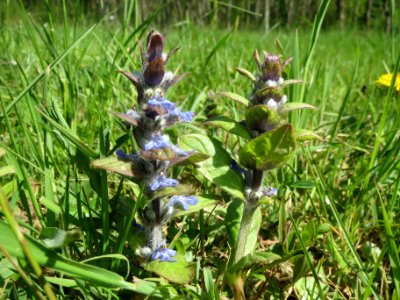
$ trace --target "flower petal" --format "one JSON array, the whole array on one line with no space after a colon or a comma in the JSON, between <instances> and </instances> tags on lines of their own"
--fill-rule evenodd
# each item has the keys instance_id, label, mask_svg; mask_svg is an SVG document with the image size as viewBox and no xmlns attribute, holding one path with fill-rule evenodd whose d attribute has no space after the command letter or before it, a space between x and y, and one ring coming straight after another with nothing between
<instances>
[{"instance_id":1,"label":"flower petal","mask_svg":"<svg viewBox=\"0 0 400 300\"><path fill-rule=\"evenodd\" d=\"M176 195L171 197L169 203L168 201L168 206L174 206L177 204L181 205L184 210L188 210L190 205L192 206L197 204L199 200L198 199L196 196L188 196Z\"/></svg>"},{"instance_id":2,"label":"flower petal","mask_svg":"<svg viewBox=\"0 0 400 300\"><path fill-rule=\"evenodd\" d=\"M151 190L154 191L167 187L172 187L176 186L179 182L175 179L171 178L168 178L163 175L158 175L149 185Z\"/></svg>"},{"instance_id":3,"label":"flower petal","mask_svg":"<svg viewBox=\"0 0 400 300\"><path fill-rule=\"evenodd\" d=\"M151 257L152 261L153 260L161 259L159 260L163 262L164 261L175 262L177 261L172 258L173 257L176 255L176 251L168 248L160 247L158 249L154 251Z\"/></svg>"}]
</instances>

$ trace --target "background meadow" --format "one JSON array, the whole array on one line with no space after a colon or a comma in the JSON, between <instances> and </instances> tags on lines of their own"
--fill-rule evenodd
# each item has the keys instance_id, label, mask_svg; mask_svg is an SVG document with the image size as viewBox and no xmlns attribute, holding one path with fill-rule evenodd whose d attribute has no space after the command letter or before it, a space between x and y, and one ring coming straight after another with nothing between
<instances>
[{"instance_id":1,"label":"background meadow","mask_svg":"<svg viewBox=\"0 0 400 300\"><path fill-rule=\"evenodd\" d=\"M138 186L127 178L91 168L90 160L111 155L119 148L134 146L129 131L109 112L124 111L136 105L136 90L116 70L133 70L141 68L137 40L144 40L148 31L154 28L167 33L166 48L182 47L169 62L169 68L177 73L190 72L190 76L168 92L167 97L185 109L197 114L192 123L175 125L168 131L175 142L182 134L201 133L219 140L225 150L235 158L239 141L231 134L205 125L204 121L213 116L224 115L239 121L243 119L244 108L231 100L211 97L213 92L230 91L246 96L252 91L249 82L234 70L239 66L255 72L252 52L257 49L295 57L287 72L288 78L302 79L305 83L287 88L288 101L309 103L318 109L291 114L289 118L295 127L314 130L322 139L304 143L295 157L283 168L268 174L266 184L280 188L279 196L263 207L262 229L258 237L258 250L297 254L279 266L251 268L245 290L255 299L400 299L399 220L400 166L399 115L399 90L375 84L378 77L399 67L400 39L395 1L383 1L389 8L389 19L380 14L378 4L372 5L368 22L361 16L368 13L369 1L360 1L360 12L351 6L345 8L346 21L336 18L337 6L329 1L302 1L309 10L295 11L290 23L287 19L292 1L288 1L281 20L275 1L271 1L270 20L266 21L262 1L217 2L205 1L209 6L194 8L191 16L184 1L172 1L151 8L138 1L97 5L93 2L42 1L7 1L1 3L0 52L0 299L58 298L63 299L140 299L146 297L205 299L231 298L232 294L224 279L224 264L231 252L227 235L229 208L235 197L235 185L217 186L196 166L174 168L174 175L193 185L197 194L212 195L202 210L190 215L183 215L168 226L168 239L176 250L193 263L192 281L184 284L169 281L141 267L130 245L132 220L135 219L141 192Z\"/></svg>"}]
</instances>

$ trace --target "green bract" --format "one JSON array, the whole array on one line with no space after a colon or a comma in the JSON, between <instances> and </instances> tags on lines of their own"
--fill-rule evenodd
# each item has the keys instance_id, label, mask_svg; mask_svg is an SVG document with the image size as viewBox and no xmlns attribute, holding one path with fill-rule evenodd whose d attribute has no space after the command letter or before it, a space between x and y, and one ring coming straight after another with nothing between
<instances>
[{"instance_id":1,"label":"green bract","mask_svg":"<svg viewBox=\"0 0 400 300\"><path fill-rule=\"evenodd\" d=\"M255 130L263 132L270 130L279 126L280 122L279 116L274 110L270 108L266 105L257 105L250 108L246 110L246 121L247 127L251 130Z\"/></svg>"},{"instance_id":2,"label":"green bract","mask_svg":"<svg viewBox=\"0 0 400 300\"><path fill-rule=\"evenodd\" d=\"M294 154L296 147L296 141L294 132L292 127L289 123L276 129L267 132L248 142L240 151L239 156L241 165L245 166L246 168L260 170L270 170L278 167L282 165Z\"/></svg>"}]
</instances>

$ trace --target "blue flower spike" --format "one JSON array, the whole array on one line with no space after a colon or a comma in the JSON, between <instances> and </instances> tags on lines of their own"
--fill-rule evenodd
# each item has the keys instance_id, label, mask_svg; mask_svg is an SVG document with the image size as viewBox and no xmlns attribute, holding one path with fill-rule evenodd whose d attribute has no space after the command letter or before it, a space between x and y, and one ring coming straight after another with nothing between
<instances>
[{"instance_id":1,"label":"blue flower spike","mask_svg":"<svg viewBox=\"0 0 400 300\"><path fill-rule=\"evenodd\" d=\"M189 209L189 205L192 206L196 205L198 202L199 201L197 197L195 196L188 196L176 195L171 197L169 202L168 205L169 206L173 207L174 206L177 204L181 205L184 210L188 210Z\"/></svg>"},{"instance_id":2,"label":"blue flower spike","mask_svg":"<svg viewBox=\"0 0 400 300\"><path fill-rule=\"evenodd\" d=\"M138 178L143 180L138 184L146 189L146 198L148 202L140 211L142 229L135 223L132 225L146 236L146 240L142 246L137 248L137 254L147 259L173 262L176 251L167 248L166 239L162 228L173 216L174 206L187 210L192 205L196 205L199 201L197 197L191 196L171 196L170 192L158 192L162 189L169 188L174 191L173 187L179 184L178 180L166 177L169 168L175 163L181 161L182 157L193 155L193 150L184 150L175 144L165 132L166 128L176 123L191 122L196 113L189 111L184 111L175 103L166 98L166 91L189 73L185 73L177 76L166 69L166 63L170 57L179 47L171 50L168 54L164 53L164 48L166 35L154 30L147 35L146 48L141 47L142 71L133 73L121 70L119 72L129 79L137 91L137 106L123 113L114 113L118 117L123 119L130 127L134 125L133 135L139 148L136 152L126 153L122 150L117 150L115 154L119 160L130 162Z\"/></svg>"},{"instance_id":3,"label":"blue flower spike","mask_svg":"<svg viewBox=\"0 0 400 300\"><path fill-rule=\"evenodd\" d=\"M173 257L176 255L176 251L168 248L162 247L160 247L152 253L151 260L156 260L158 259L162 262L167 261L171 262L175 262L177 261L172 258Z\"/></svg>"}]
</instances>

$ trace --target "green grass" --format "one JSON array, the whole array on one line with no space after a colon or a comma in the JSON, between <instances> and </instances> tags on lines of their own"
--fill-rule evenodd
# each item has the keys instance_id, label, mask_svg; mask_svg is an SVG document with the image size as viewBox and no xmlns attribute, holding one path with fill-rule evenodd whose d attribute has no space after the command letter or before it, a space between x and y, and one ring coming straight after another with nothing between
<instances>
[{"instance_id":1,"label":"green grass","mask_svg":"<svg viewBox=\"0 0 400 300\"><path fill-rule=\"evenodd\" d=\"M13 25L0 27L0 139L2 147L0 161L0 195L2 202L0 213L1 238L10 240L14 250L0 249L0 298L50 297L53 292L58 298L79 297L110 298L127 296L133 290L145 294L161 295L165 298L187 294L194 298L232 295L223 281L224 258L230 255L223 221L230 195L206 181L194 168L177 169L175 173L196 185L200 191L222 195L223 200L214 211L205 210L169 227L169 241L174 240L177 249L185 249L197 264L196 275L191 286L168 285L164 280L139 280L156 276L143 270L122 237L127 235L142 192L137 185L117 175L90 169L90 159L108 156L125 141L123 149L133 146L129 133L109 112L124 111L136 104L136 95L132 86L115 71L139 69L140 55L136 43L151 28L147 24L134 30L104 23L77 26L66 20L52 24L37 23L21 10ZM321 31L313 53L307 60L311 38L311 29L287 32L273 31L268 34L256 32L228 32L188 26L168 29L167 50L179 45L182 49L169 61L169 68L179 73L192 72L190 76L169 92L168 98L197 113L194 124L174 126L169 132L174 139L181 133L207 133L226 141L227 150L235 155L235 139L202 124L210 115L219 114L242 120L244 108L228 100L207 98L208 91L230 91L246 96L251 92L250 84L234 70L238 66L255 71L251 53L256 49L276 52L275 41L280 40L285 56L295 56L287 76L306 80L305 84L288 89L289 101L304 101L319 108L315 111L305 111L290 116L296 127L315 130L324 140L303 145L288 166L267 176L266 181L282 188L284 196L272 204L263 206L263 224L259 239L260 250L276 243L287 253L296 250L303 259L293 260L294 273L288 272L290 265L276 267L267 272L255 270L249 278L247 288L254 295L265 285L269 291L289 291L295 278L293 295L331 299L380 297L386 299L400 299L399 230L399 195L400 189L399 92L388 93L388 89L377 87L374 81L385 72L385 64L393 71L399 57L393 57L391 45L400 45L400 38L373 31ZM53 252L36 243L40 232L45 227L56 227L71 233L73 242ZM71 261L81 261L94 257L92 270ZM106 282L95 273L115 271ZM323 224L329 224L329 231L319 231ZM118 210L118 205L126 205L130 210ZM13 244L13 231L20 238ZM21 231L32 237L22 237ZM398 46L393 55L400 54ZM126 256L130 268L123 260ZM10 256L22 258L17 261Z\"/></svg>"}]
</instances>

